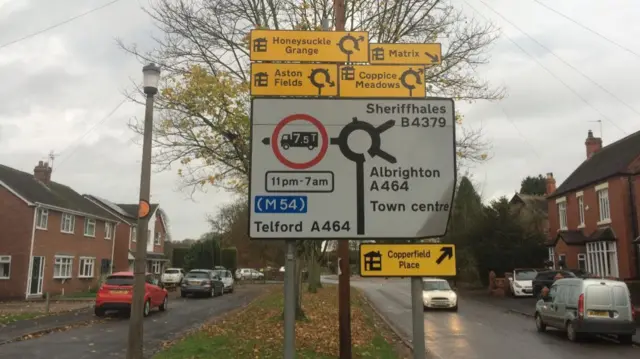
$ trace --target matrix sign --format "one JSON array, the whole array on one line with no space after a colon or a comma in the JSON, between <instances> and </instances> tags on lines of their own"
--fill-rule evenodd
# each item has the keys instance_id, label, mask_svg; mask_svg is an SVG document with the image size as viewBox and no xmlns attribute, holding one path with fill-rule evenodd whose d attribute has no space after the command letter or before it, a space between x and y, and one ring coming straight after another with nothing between
<instances>
[{"instance_id":1,"label":"matrix sign","mask_svg":"<svg viewBox=\"0 0 640 359\"><path fill-rule=\"evenodd\" d=\"M415 239L441 236L445 234L456 181L455 161L454 104L452 99L301 99L256 98L252 102L252 126L249 234L253 239L314 238L319 240L356 238Z\"/></svg>"}]
</instances>

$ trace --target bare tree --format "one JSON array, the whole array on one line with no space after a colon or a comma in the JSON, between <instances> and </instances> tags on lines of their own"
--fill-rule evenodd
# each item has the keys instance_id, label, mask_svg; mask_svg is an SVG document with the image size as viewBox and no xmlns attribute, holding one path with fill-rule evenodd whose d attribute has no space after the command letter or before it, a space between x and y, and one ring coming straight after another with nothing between
<instances>
[{"instance_id":1,"label":"bare tree","mask_svg":"<svg viewBox=\"0 0 640 359\"><path fill-rule=\"evenodd\" d=\"M157 46L152 52L141 52L135 45L119 44L142 61L154 61L164 67L165 89L158 97L157 104L164 118L155 125L155 164L168 168L177 163L185 187L195 190L211 184L242 193L246 192L249 168L249 57L248 38L250 30L256 28L314 30L320 28L323 19L332 17L332 1L326 0L153 0L150 9L145 9L165 36L154 39ZM467 17L444 0L355 0L347 2L347 31L368 31L372 42L405 43L443 42L442 66L428 67L424 74L430 95L452 97L458 100L499 100L504 92L477 78L474 68L489 61L487 50L499 34L491 23L482 23ZM486 161L488 146L482 139L481 131L459 124L458 154L463 163ZM135 122L130 125L137 132L142 133L142 122ZM140 101L136 93L131 93L132 100Z\"/></svg>"}]
</instances>

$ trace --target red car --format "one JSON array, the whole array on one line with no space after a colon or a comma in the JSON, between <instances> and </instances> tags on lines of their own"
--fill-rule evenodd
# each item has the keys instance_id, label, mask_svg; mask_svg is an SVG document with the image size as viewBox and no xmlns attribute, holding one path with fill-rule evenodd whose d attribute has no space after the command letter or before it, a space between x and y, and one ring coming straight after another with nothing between
<instances>
[{"instance_id":1,"label":"red car","mask_svg":"<svg viewBox=\"0 0 640 359\"><path fill-rule=\"evenodd\" d=\"M130 313L133 294L134 275L133 272L119 272L109 275L97 293L94 312L96 316L100 317L104 316L107 311L121 311ZM143 316L148 316L152 308L158 307L160 311L166 311L168 304L168 291L159 285L158 281L154 278L152 274L147 274L146 277Z\"/></svg>"}]
</instances>

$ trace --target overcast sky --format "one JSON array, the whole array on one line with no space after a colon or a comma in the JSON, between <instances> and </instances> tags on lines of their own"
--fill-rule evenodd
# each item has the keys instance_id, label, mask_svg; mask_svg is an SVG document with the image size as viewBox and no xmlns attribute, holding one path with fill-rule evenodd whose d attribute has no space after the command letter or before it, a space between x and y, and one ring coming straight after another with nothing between
<instances>
[{"instance_id":1,"label":"overcast sky","mask_svg":"<svg viewBox=\"0 0 640 359\"><path fill-rule=\"evenodd\" d=\"M41 34L10 45L3 45L107 3L111 0L0 0L0 163L28 172L51 151L55 153L53 180L71 186L81 193L90 193L118 202L138 202L141 148L132 141L136 136L126 127L130 119L143 116L143 108L127 102L107 118L122 100L122 92L141 77L141 64L116 46L116 37L143 47L151 45L150 36L156 30L140 8L147 0L125 0ZM471 169L485 200L513 194L524 176L553 172L559 185L585 157L584 141L589 128L599 135L601 119L605 145L640 129L640 57L561 17L532 0L453 0L453 4L479 19L486 17L501 27L503 35L491 50L491 63L476 70L482 77L508 89L508 97L498 103L457 104L469 125L482 126L486 139L492 143L491 161ZM632 0L601 1L573 0L558 1L540 0L545 4L638 54L640 2ZM208 230L205 216L233 198L217 190L195 194L195 202L178 190L176 169L152 176L152 201L160 203L170 217L174 239L193 238ZM508 23L510 22L529 34L535 41ZM502 18L484 4L500 12Z\"/></svg>"}]
</instances>

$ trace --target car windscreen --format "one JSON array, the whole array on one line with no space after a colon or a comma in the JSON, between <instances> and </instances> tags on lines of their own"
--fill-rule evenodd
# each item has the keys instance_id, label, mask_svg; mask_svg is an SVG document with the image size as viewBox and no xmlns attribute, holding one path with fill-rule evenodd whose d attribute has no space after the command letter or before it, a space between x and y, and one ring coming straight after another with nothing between
<instances>
[{"instance_id":1,"label":"car windscreen","mask_svg":"<svg viewBox=\"0 0 640 359\"><path fill-rule=\"evenodd\" d=\"M186 278L193 278L208 279L210 278L209 273L205 272L189 272L188 274L187 272Z\"/></svg>"},{"instance_id":2,"label":"car windscreen","mask_svg":"<svg viewBox=\"0 0 640 359\"><path fill-rule=\"evenodd\" d=\"M110 276L106 278L105 284L109 285L118 286L132 286L134 283L134 277L132 276Z\"/></svg>"},{"instance_id":3,"label":"car windscreen","mask_svg":"<svg viewBox=\"0 0 640 359\"><path fill-rule=\"evenodd\" d=\"M220 270L215 270L214 269L213 274L216 276L220 277L224 277L224 271Z\"/></svg>"},{"instance_id":4,"label":"car windscreen","mask_svg":"<svg viewBox=\"0 0 640 359\"><path fill-rule=\"evenodd\" d=\"M515 270L515 280L520 281L526 281L535 279L537 275L537 271L536 271L532 269L522 269L518 270Z\"/></svg>"},{"instance_id":5,"label":"car windscreen","mask_svg":"<svg viewBox=\"0 0 640 359\"><path fill-rule=\"evenodd\" d=\"M177 269L168 269L163 273L168 274L177 274L181 272Z\"/></svg>"},{"instance_id":6,"label":"car windscreen","mask_svg":"<svg viewBox=\"0 0 640 359\"><path fill-rule=\"evenodd\" d=\"M423 284L423 289L424 291L443 290L451 290L451 289L447 281L424 281Z\"/></svg>"}]
</instances>

